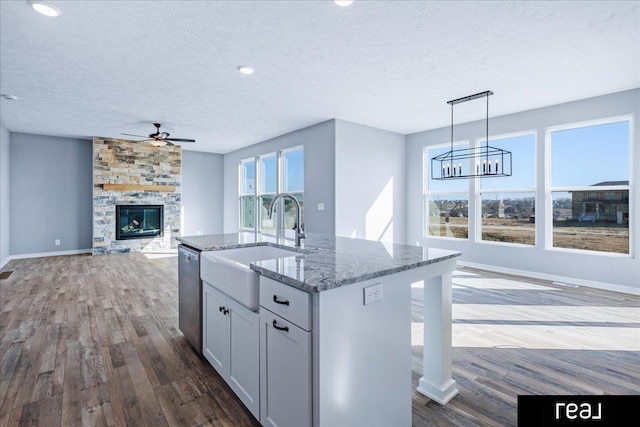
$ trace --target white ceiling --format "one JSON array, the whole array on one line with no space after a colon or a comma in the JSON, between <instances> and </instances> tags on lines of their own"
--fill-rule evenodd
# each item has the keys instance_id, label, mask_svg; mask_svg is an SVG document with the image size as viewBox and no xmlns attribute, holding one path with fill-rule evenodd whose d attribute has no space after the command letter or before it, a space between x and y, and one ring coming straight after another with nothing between
<instances>
[{"instance_id":1,"label":"white ceiling","mask_svg":"<svg viewBox=\"0 0 640 427\"><path fill-rule=\"evenodd\" d=\"M496 92L490 100L490 116L494 116L640 87L640 1L504 2L490 1L355 1L350 7L338 7L331 1L50 1L61 9L63 15L52 19L33 12L25 0L0 1L0 91L20 98L16 101L1 100L1 121L10 131L73 137L121 137L120 133L148 134L155 130L151 123L159 120L172 137L197 139L197 144L184 144L185 149L223 153L329 119L337 118L406 134L450 124L448 100L486 90ZM456 123L484 117L484 105L471 102L456 108ZM251 77L239 74L235 67L247 63L257 70Z\"/></svg>"}]
</instances>

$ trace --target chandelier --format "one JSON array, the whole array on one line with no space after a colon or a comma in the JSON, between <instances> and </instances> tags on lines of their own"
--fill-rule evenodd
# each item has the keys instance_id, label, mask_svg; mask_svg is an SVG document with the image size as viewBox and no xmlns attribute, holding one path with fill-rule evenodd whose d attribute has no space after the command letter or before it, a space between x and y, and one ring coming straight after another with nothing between
<instances>
[{"instance_id":1,"label":"chandelier","mask_svg":"<svg viewBox=\"0 0 640 427\"><path fill-rule=\"evenodd\" d=\"M489 145L488 131L489 113L489 96L493 95L493 91L485 91L446 102L451 105L451 142L450 151L431 158L431 178L437 180L501 177L512 175L512 152ZM484 143L476 147L457 149L453 149L454 133L454 105L476 99L486 97L486 139Z\"/></svg>"}]
</instances>

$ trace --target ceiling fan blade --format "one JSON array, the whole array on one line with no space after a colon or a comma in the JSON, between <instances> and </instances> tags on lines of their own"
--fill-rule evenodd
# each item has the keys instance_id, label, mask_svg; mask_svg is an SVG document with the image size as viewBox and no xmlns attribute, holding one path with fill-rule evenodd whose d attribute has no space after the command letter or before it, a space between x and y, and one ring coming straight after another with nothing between
<instances>
[{"instance_id":1,"label":"ceiling fan blade","mask_svg":"<svg viewBox=\"0 0 640 427\"><path fill-rule=\"evenodd\" d=\"M167 141L180 142L196 142L195 140L191 139L172 138L166 138L163 140Z\"/></svg>"},{"instance_id":2,"label":"ceiling fan blade","mask_svg":"<svg viewBox=\"0 0 640 427\"><path fill-rule=\"evenodd\" d=\"M141 135L138 135L125 133L121 133L121 135L133 136L138 137L144 138L148 138L148 136L144 135L145 136Z\"/></svg>"}]
</instances>

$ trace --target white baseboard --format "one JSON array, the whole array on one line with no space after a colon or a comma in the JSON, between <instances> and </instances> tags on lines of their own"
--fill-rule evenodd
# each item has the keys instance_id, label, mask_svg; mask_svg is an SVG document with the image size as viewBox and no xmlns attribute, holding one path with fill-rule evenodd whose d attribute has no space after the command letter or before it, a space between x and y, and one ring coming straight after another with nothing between
<instances>
[{"instance_id":1,"label":"white baseboard","mask_svg":"<svg viewBox=\"0 0 640 427\"><path fill-rule=\"evenodd\" d=\"M46 257L58 256L71 255L83 254L88 253L92 253L92 249L81 249L79 250L70 250L66 251L46 252L38 253L22 254L10 255L7 261L17 259L37 258Z\"/></svg>"},{"instance_id":2,"label":"white baseboard","mask_svg":"<svg viewBox=\"0 0 640 427\"><path fill-rule=\"evenodd\" d=\"M561 282L569 284L594 288L640 296L640 288L638 288L588 280L555 275L503 267L464 261L458 261L458 265L465 267L475 268L488 271L521 276L544 280Z\"/></svg>"},{"instance_id":3,"label":"white baseboard","mask_svg":"<svg viewBox=\"0 0 640 427\"><path fill-rule=\"evenodd\" d=\"M8 256L6 259L2 260L0 260L0 269L4 268L4 267L10 260L10 259Z\"/></svg>"}]
</instances>

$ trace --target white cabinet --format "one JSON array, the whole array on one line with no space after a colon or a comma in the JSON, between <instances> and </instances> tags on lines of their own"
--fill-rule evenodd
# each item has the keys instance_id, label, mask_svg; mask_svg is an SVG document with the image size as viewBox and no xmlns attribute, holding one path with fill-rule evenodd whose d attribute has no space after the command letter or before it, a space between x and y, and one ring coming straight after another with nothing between
<instances>
[{"instance_id":1,"label":"white cabinet","mask_svg":"<svg viewBox=\"0 0 640 427\"><path fill-rule=\"evenodd\" d=\"M261 392L260 419L263 426L296 427L312 425L312 364L311 332L270 311L266 307L290 313L295 313L294 318L299 323L304 323L309 317L309 294L261 276L260 345L260 378ZM304 305L304 314L299 310L303 309L299 304Z\"/></svg>"},{"instance_id":2,"label":"white cabinet","mask_svg":"<svg viewBox=\"0 0 640 427\"><path fill-rule=\"evenodd\" d=\"M259 331L260 317L257 312L253 312L246 308L205 282L203 286L203 353L206 358L256 418L260 418L259 353L260 336Z\"/></svg>"},{"instance_id":3,"label":"white cabinet","mask_svg":"<svg viewBox=\"0 0 640 427\"><path fill-rule=\"evenodd\" d=\"M203 354L212 366L222 375L227 370L228 360L228 346L227 333L228 331L226 309L227 297L206 283L203 284Z\"/></svg>"}]
</instances>

